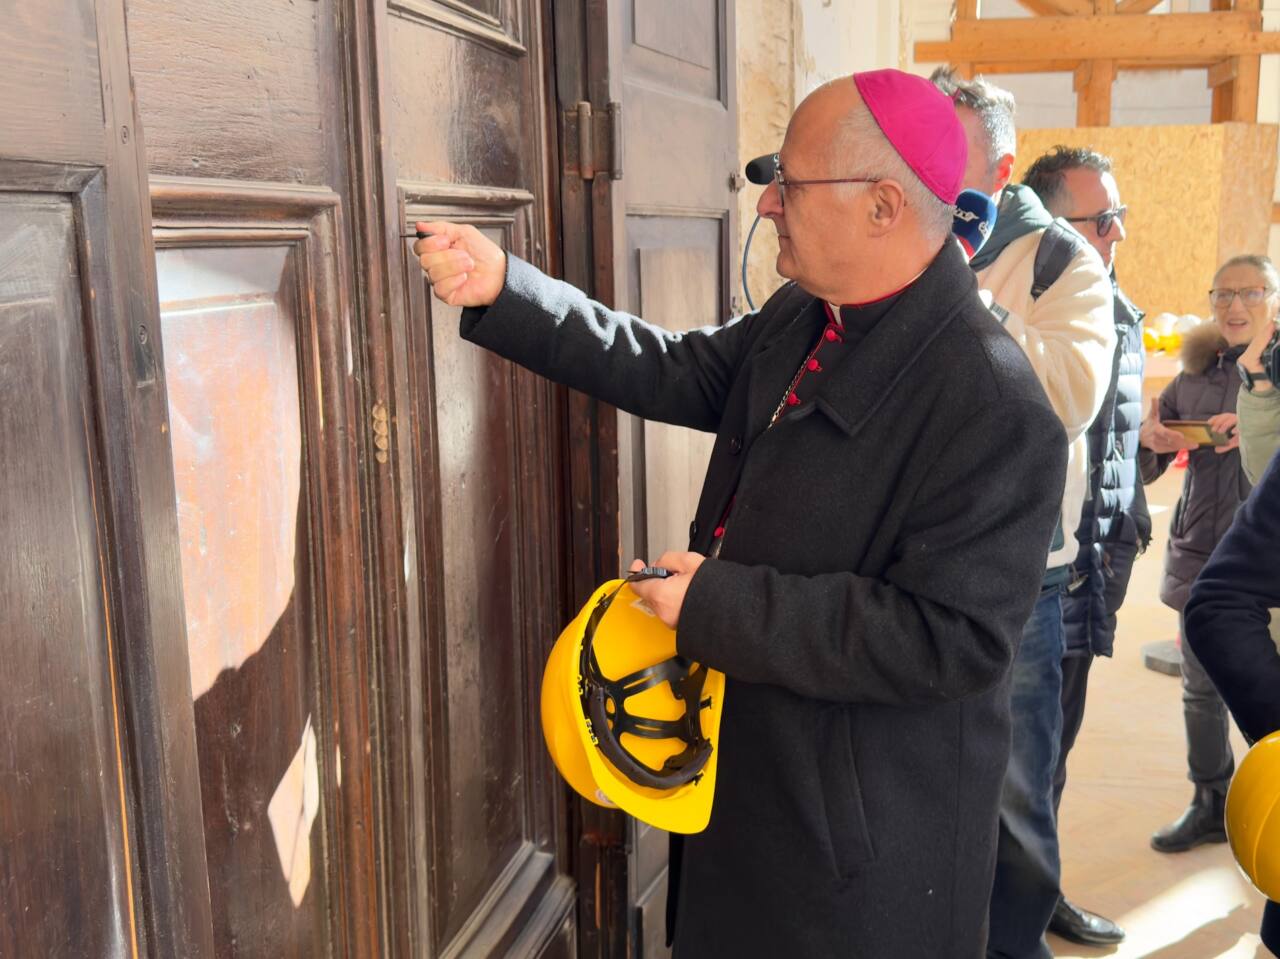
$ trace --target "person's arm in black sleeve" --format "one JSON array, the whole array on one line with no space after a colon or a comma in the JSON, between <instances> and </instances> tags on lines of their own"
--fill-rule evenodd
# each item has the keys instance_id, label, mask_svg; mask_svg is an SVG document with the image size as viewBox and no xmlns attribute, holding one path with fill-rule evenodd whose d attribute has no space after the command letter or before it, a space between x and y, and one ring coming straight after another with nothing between
<instances>
[{"instance_id":1,"label":"person's arm in black sleeve","mask_svg":"<svg viewBox=\"0 0 1280 959\"><path fill-rule=\"evenodd\" d=\"M874 578L843 572L812 576L788 575L772 568L708 559L693 574L676 629L678 652L740 680L781 685L805 696L833 701L896 704L926 704L961 699L988 689L1005 675L1037 595L1062 498L1067 452L1064 430L1047 405L1006 401L978 412L938 454L925 481L913 497L893 559L882 575Z\"/></svg>"},{"instance_id":2,"label":"person's arm in black sleeve","mask_svg":"<svg viewBox=\"0 0 1280 959\"><path fill-rule=\"evenodd\" d=\"M1280 654L1269 632L1270 609L1280 608L1280 457L1271 464L1195 582L1185 612L1185 636L1224 699L1241 730L1251 743L1280 728Z\"/></svg>"},{"instance_id":3,"label":"person's arm in black sleeve","mask_svg":"<svg viewBox=\"0 0 1280 959\"><path fill-rule=\"evenodd\" d=\"M724 326L676 333L598 304L575 287L549 277L514 256L508 255L505 287L489 308L467 308L461 316L461 336L552 380L581 391L641 417L712 432L717 428L731 383L743 357L743 348L759 315L755 313Z\"/></svg>"}]
</instances>

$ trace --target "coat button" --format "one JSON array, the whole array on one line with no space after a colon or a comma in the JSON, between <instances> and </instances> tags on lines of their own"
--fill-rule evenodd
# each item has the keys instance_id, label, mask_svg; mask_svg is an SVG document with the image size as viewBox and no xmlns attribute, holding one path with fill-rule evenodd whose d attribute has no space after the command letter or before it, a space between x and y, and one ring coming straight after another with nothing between
<instances>
[{"instance_id":1,"label":"coat button","mask_svg":"<svg viewBox=\"0 0 1280 959\"><path fill-rule=\"evenodd\" d=\"M728 450L731 455L737 455L742 450L742 442L740 437L735 436L730 439Z\"/></svg>"},{"instance_id":2,"label":"coat button","mask_svg":"<svg viewBox=\"0 0 1280 959\"><path fill-rule=\"evenodd\" d=\"M792 393L788 393L786 403L791 406L799 405L801 401L793 391Z\"/></svg>"},{"instance_id":3,"label":"coat button","mask_svg":"<svg viewBox=\"0 0 1280 959\"><path fill-rule=\"evenodd\" d=\"M697 521L695 520L690 523L689 530L689 536L690 542L696 538L699 527Z\"/></svg>"},{"instance_id":4,"label":"coat button","mask_svg":"<svg viewBox=\"0 0 1280 959\"><path fill-rule=\"evenodd\" d=\"M828 327L825 331L824 335L826 340L833 342L839 339L839 335L834 328Z\"/></svg>"},{"instance_id":5,"label":"coat button","mask_svg":"<svg viewBox=\"0 0 1280 959\"><path fill-rule=\"evenodd\" d=\"M821 368L819 362L816 358L810 358L806 364L806 369L811 372L818 372Z\"/></svg>"}]
</instances>

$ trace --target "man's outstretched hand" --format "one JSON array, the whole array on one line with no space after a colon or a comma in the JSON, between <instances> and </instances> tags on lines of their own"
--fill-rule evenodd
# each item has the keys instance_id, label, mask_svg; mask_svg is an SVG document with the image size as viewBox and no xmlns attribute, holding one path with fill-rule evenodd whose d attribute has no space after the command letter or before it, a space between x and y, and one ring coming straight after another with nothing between
<instances>
[{"instance_id":1,"label":"man's outstretched hand","mask_svg":"<svg viewBox=\"0 0 1280 959\"><path fill-rule=\"evenodd\" d=\"M505 285L506 255L502 249L482 234L473 226L436 221L415 223L417 231L432 234L416 241L413 249L436 297L451 306L470 307L487 307L495 301Z\"/></svg>"}]
</instances>

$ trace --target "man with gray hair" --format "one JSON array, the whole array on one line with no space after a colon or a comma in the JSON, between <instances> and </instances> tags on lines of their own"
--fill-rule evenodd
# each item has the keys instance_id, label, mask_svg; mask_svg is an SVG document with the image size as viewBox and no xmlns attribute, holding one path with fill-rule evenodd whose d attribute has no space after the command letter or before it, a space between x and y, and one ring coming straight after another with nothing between
<instances>
[{"instance_id":1,"label":"man with gray hair","mask_svg":"<svg viewBox=\"0 0 1280 959\"><path fill-rule=\"evenodd\" d=\"M634 583L635 592L674 633L677 654L726 674L713 808L704 832L673 837L667 923L676 957L939 957L981 959L985 950L999 795L1009 750L1008 670L1019 635L1039 589L1039 566L1052 536L1067 463L1064 433L1026 359L983 304L963 253L947 228L965 166L966 142L952 105L922 78L882 69L831 82L806 98L793 116L779 154L752 163L769 171L759 210L779 231L778 272L791 279L758 312L719 327L678 334L610 309L507 254L471 226L423 222L415 250L438 299L461 307L464 338L637 415L718 434L688 544L656 558L671 575Z\"/></svg>"},{"instance_id":2,"label":"man with gray hair","mask_svg":"<svg viewBox=\"0 0 1280 959\"><path fill-rule=\"evenodd\" d=\"M970 147L964 186L991 195L1000 209L992 236L970 263L995 313L1028 356L1070 441L1070 459L1059 527L1045 565L1038 603L1025 626L1013 668L1011 707L1013 724L1012 749L1001 800L997 866L992 894L989 957L1004 959L1048 959L1052 954L1044 936L1060 899L1060 857L1052 786L1062 732L1063 595L1078 548L1073 533L1087 489L1088 462L1085 432L1105 400L1115 344L1110 286L1100 257L1065 223L1055 222L1030 189L1010 183L1016 152L1013 95L981 78L965 80L946 68L934 72L932 82L953 99Z\"/></svg>"}]
</instances>

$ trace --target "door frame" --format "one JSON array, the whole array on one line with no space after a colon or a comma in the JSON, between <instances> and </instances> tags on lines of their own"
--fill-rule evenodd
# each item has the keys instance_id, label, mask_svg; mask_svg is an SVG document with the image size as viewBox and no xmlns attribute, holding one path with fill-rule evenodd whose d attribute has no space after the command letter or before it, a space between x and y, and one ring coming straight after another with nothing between
<instances>
[{"instance_id":1,"label":"door frame","mask_svg":"<svg viewBox=\"0 0 1280 959\"><path fill-rule=\"evenodd\" d=\"M87 323L88 366L96 402L96 442L104 492L104 548L110 623L114 628L112 664L120 686L120 758L126 786L127 846L135 865L128 878L140 953L213 959L213 937L186 633L172 457L170 448L144 138L134 100L123 0L99 0L95 3L105 146L101 171L80 195L77 219L131 226L136 233L123 237L115 233L107 248L89 248L81 234L80 257L85 296L102 305L101 315L112 323Z\"/></svg>"}]
</instances>

